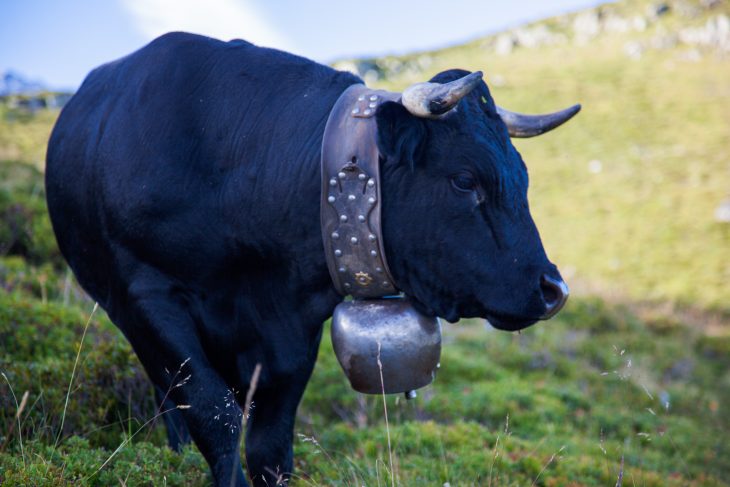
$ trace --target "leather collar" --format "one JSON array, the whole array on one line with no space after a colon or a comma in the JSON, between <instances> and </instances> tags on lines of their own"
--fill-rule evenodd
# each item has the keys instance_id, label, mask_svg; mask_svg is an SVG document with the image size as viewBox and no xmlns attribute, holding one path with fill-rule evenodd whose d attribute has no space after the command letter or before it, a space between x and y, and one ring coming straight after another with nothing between
<instances>
[{"instance_id":1,"label":"leather collar","mask_svg":"<svg viewBox=\"0 0 730 487\"><path fill-rule=\"evenodd\" d=\"M321 200L321 226L327 265L336 290L342 295L351 295L355 298L373 298L397 294L398 290L391 275L385 258L381 224L381 188L379 158L376 141L377 135L377 125L374 116L378 106L385 101L398 101L401 94L379 90L372 90L361 84L355 84L346 89L339 98L330 113L323 136L321 168L322 181Z\"/></svg>"}]
</instances>

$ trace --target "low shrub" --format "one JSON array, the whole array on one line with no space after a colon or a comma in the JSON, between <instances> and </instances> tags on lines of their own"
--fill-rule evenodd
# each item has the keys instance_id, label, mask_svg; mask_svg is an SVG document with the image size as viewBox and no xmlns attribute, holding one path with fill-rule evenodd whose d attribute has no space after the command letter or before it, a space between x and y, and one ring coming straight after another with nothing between
<instances>
[{"instance_id":1,"label":"low shrub","mask_svg":"<svg viewBox=\"0 0 730 487\"><path fill-rule=\"evenodd\" d=\"M43 176L35 167L24 163L5 161L0 164L0 225L0 256L9 255L17 255L25 257L32 264L50 263L58 268L62 268L64 264L56 243L46 206Z\"/></svg>"},{"instance_id":2,"label":"low shrub","mask_svg":"<svg viewBox=\"0 0 730 487\"><path fill-rule=\"evenodd\" d=\"M53 303L43 304L16 296L0 295L0 369L6 379L0 381L0 425L10 425L16 413L16 403L10 388L14 390L18 400L26 390L29 394L21 433L27 438L54 440L63 420L62 436L83 435L95 446L111 447L119 443L122 434L154 415L157 409L153 397L150 384L131 348L118 330L100 313L91 321L73 382L67 410L64 416L64 406L76 356L88 314L78 309ZM0 444L7 440L0 437Z\"/></svg>"}]
</instances>

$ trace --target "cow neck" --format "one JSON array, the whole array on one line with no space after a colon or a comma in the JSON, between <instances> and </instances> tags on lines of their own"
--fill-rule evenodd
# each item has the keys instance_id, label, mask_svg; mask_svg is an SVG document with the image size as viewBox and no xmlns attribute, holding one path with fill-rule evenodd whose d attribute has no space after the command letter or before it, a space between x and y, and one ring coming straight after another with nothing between
<instances>
[{"instance_id":1,"label":"cow neck","mask_svg":"<svg viewBox=\"0 0 730 487\"><path fill-rule=\"evenodd\" d=\"M390 272L385 256L381 220L381 185L375 113L379 104L388 101L398 101L401 94L379 90L372 90L361 84L355 84L346 89L336 102L329 115L323 137L321 167L321 227L328 270L337 292L344 296L349 295L359 299L374 298L397 294L398 290Z\"/></svg>"}]
</instances>

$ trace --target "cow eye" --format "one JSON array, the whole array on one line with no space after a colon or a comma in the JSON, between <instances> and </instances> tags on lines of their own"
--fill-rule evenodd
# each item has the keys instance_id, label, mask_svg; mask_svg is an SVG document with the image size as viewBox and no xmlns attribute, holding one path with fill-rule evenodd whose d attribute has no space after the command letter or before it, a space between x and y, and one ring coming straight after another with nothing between
<instances>
[{"instance_id":1,"label":"cow eye","mask_svg":"<svg viewBox=\"0 0 730 487\"><path fill-rule=\"evenodd\" d=\"M465 173L461 173L456 175L451 178L452 185L458 190L464 192L470 192L476 189L477 184L475 178L470 174Z\"/></svg>"}]
</instances>

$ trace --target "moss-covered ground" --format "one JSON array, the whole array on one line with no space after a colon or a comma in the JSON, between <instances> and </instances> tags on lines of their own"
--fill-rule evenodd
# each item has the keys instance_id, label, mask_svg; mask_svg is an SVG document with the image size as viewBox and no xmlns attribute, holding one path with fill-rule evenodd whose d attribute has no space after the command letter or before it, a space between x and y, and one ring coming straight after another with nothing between
<instances>
[{"instance_id":1,"label":"moss-covered ground","mask_svg":"<svg viewBox=\"0 0 730 487\"><path fill-rule=\"evenodd\" d=\"M388 409L393 461L391 470L381 397L357 395L350 389L325 337L316 369L301 406L296 431L296 473L299 485L388 485L392 474L399 485L613 485L622 471L627 485L722 485L730 472L729 420L725 410L730 399L730 337L708 336L663 313L642 311L640 315L625 306L607 304L599 298L577 298L557 319L517 334L497 332L474 320L445 326L442 366L434 384L424 389L414 401L389 396ZM33 266L19 266L16 258L0 260L0 282L12 291L0 297L0 337L2 341L0 397L0 479L4 485L115 484L122 481L129 485L204 485L207 480L205 463L193 447L178 455L167 449L150 388L138 362L120 333L100 314L93 317L83 336L93 303L63 304L64 280L48 281L45 304L40 289L33 284ZM84 340L76 370L72 375L82 336Z\"/></svg>"}]
</instances>

